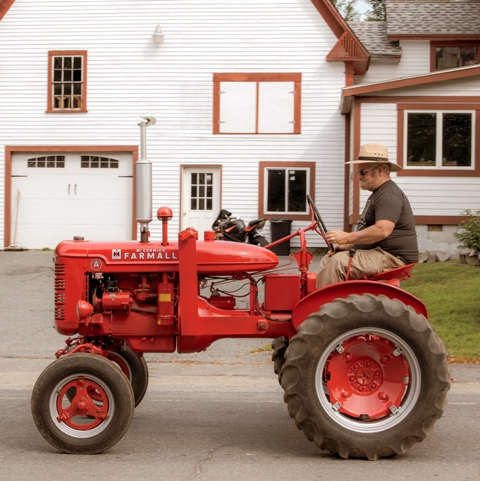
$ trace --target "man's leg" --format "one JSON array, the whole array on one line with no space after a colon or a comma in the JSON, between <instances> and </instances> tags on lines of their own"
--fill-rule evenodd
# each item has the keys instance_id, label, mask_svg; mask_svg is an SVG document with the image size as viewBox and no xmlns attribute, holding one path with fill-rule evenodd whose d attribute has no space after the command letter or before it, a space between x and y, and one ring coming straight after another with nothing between
<instances>
[{"instance_id":1,"label":"man's leg","mask_svg":"<svg viewBox=\"0 0 480 481\"><path fill-rule=\"evenodd\" d=\"M349 275L349 280L360 279L364 277L405 265L401 260L377 247L371 250L357 250L353 257ZM316 271L317 277L317 288L323 287L327 285L345 280L350 260L350 255L348 251L340 251L331 257L325 256L320 263Z\"/></svg>"},{"instance_id":2,"label":"man's leg","mask_svg":"<svg viewBox=\"0 0 480 481\"><path fill-rule=\"evenodd\" d=\"M360 250L356 251L352 264L349 279L358 279L399 267L400 267L406 264L395 256L383 250L379 247L371 250Z\"/></svg>"},{"instance_id":3,"label":"man's leg","mask_svg":"<svg viewBox=\"0 0 480 481\"><path fill-rule=\"evenodd\" d=\"M347 270L350 258L350 255L348 251L338 251L332 256L325 255L320 262L316 270L317 282L317 288L324 287L324 286L345 280Z\"/></svg>"}]
</instances>

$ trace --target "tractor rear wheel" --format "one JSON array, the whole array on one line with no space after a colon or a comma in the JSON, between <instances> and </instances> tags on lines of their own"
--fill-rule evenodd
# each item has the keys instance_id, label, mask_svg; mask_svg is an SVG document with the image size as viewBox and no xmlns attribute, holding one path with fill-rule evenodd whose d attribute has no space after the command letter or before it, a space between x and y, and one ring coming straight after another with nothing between
<instances>
[{"instance_id":1,"label":"tractor rear wheel","mask_svg":"<svg viewBox=\"0 0 480 481\"><path fill-rule=\"evenodd\" d=\"M281 382L290 415L309 440L343 458L365 457L371 460L406 452L414 444L424 439L432 431L434 423L441 417L446 406L446 397L449 387L449 372L445 347L426 318L398 300L366 294L337 299L325 305L302 324L286 350Z\"/></svg>"},{"instance_id":2,"label":"tractor rear wheel","mask_svg":"<svg viewBox=\"0 0 480 481\"><path fill-rule=\"evenodd\" d=\"M32 394L32 415L39 432L53 446L63 452L73 454L96 454L111 448L124 436L132 420L134 409L134 398L131 384L123 373L107 359L94 354L74 354L65 356L49 365L42 373L35 384Z\"/></svg>"},{"instance_id":3,"label":"tractor rear wheel","mask_svg":"<svg viewBox=\"0 0 480 481\"><path fill-rule=\"evenodd\" d=\"M140 356L128 347L124 347L121 351L109 350L108 353L108 359L116 363L128 378L132 386L135 402L135 407L137 407L143 399L147 391L149 376L147 364L143 356Z\"/></svg>"},{"instance_id":4,"label":"tractor rear wheel","mask_svg":"<svg viewBox=\"0 0 480 481\"><path fill-rule=\"evenodd\" d=\"M281 370L285 361L285 352L288 346L289 340L287 337L281 337L275 338L272 342L273 353L272 356L272 360L274 364L274 371L278 376L278 380L281 385Z\"/></svg>"}]
</instances>

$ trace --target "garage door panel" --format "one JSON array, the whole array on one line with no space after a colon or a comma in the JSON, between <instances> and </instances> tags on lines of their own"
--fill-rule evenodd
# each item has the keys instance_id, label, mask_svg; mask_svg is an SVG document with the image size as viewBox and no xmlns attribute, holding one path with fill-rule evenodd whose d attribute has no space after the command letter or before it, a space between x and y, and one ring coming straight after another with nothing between
<instances>
[{"instance_id":1,"label":"garage door panel","mask_svg":"<svg viewBox=\"0 0 480 481\"><path fill-rule=\"evenodd\" d=\"M131 240L133 192L133 166L131 154L120 152L111 152L100 155L76 153L54 154L58 157L64 156L64 162L56 160L56 165L52 157L44 153L15 153L12 160L12 167L11 230L13 242L29 248L54 248L62 239L71 239L76 234L92 240ZM50 168L45 167L50 157Z\"/></svg>"}]
</instances>

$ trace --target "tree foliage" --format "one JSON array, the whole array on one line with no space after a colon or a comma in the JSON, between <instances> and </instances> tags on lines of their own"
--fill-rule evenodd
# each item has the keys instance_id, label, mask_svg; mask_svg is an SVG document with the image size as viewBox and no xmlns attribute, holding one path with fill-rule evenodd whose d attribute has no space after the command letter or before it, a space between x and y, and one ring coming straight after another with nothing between
<instances>
[{"instance_id":1,"label":"tree foliage","mask_svg":"<svg viewBox=\"0 0 480 481\"><path fill-rule=\"evenodd\" d=\"M365 20L370 21L385 21L386 17L385 0L365 0L366 3L370 4L371 9L366 12L366 16Z\"/></svg>"},{"instance_id":2,"label":"tree foliage","mask_svg":"<svg viewBox=\"0 0 480 481\"><path fill-rule=\"evenodd\" d=\"M347 21L357 21L362 20L361 14L357 9L358 0L331 0L332 4L336 7L342 17ZM369 4L370 9L366 11L364 20L369 21L383 21L386 19L385 0L363 0L364 3Z\"/></svg>"},{"instance_id":3,"label":"tree foliage","mask_svg":"<svg viewBox=\"0 0 480 481\"><path fill-rule=\"evenodd\" d=\"M356 21L360 20L360 13L356 10L356 6L357 0L331 0L332 4L336 7L342 17L347 21Z\"/></svg>"}]
</instances>

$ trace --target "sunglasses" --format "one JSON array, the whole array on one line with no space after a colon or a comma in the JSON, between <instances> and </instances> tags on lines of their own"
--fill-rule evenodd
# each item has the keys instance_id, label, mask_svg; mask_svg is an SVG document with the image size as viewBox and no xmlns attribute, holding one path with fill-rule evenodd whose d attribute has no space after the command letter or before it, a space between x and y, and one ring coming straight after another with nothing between
<instances>
[{"instance_id":1,"label":"sunglasses","mask_svg":"<svg viewBox=\"0 0 480 481\"><path fill-rule=\"evenodd\" d=\"M357 170L356 173L358 175L364 176L366 172L370 171L376 168L378 166L373 166L373 167L366 169Z\"/></svg>"}]
</instances>

